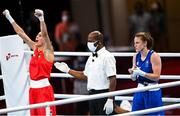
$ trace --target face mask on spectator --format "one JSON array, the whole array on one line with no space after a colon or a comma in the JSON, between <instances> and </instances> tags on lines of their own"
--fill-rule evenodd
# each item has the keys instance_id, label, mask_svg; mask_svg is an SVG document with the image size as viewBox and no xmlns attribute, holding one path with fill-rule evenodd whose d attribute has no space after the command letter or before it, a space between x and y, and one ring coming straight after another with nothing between
<instances>
[{"instance_id":1,"label":"face mask on spectator","mask_svg":"<svg viewBox=\"0 0 180 116\"><path fill-rule=\"evenodd\" d=\"M65 16L62 16L62 21L65 22L68 20L68 16L67 15L63 15Z\"/></svg>"}]
</instances>

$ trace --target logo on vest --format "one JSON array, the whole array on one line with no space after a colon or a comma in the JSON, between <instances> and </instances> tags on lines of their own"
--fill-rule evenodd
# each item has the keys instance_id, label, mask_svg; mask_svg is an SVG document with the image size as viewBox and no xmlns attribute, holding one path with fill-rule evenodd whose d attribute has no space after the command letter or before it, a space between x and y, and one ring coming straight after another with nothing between
<instances>
[{"instance_id":1,"label":"logo on vest","mask_svg":"<svg viewBox=\"0 0 180 116\"><path fill-rule=\"evenodd\" d=\"M13 55L10 53L9 52L6 56L6 58L7 62L10 58L14 57L18 57L18 55Z\"/></svg>"}]
</instances>

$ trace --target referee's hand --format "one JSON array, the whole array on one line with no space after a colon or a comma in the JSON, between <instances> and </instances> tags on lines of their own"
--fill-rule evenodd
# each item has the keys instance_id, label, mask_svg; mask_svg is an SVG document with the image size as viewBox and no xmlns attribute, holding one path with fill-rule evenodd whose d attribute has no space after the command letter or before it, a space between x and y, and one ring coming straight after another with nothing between
<instances>
[{"instance_id":1,"label":"referee's hand","mask_svg":"<svg viewBox=\"0 0 180 116\"><path fill-rule=\"evenodd\" d=\"M59 63L61 62L58 62L54 63L54 66L59 70L63 72L68 73L70 69L68 65L64 62Z\"/></svg>"},{"instance_id":2,"label":"referee's hand","mask_svg":"<svg viewBox=\"0 0 180 116\"><path fill-rule=\"evenodd\" d=\"M111 114L113 111L113 99L107 99L107 100L104 106L103 110L105 110L106 114Z\"/></svg>"}]
</instances>

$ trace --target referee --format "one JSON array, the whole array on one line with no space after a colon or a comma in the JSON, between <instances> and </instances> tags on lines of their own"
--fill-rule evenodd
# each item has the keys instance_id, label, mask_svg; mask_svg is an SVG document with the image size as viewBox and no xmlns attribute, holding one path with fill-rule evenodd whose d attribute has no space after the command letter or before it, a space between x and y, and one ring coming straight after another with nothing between
<instances>
[{"instance_id":1,"label":"referee","mask_svg":"<svg viewBox=\"0 0 180 116\"><path fill-rule=\"evenodd\" d=\"M93 31L88 35L88 39L87 46L92 53L89 57L86 63L84 71L78 71L70 69L66 63L62 62L61 63L57 62L55 63L55 67L61 71L67 73L68 73L76 78L84 80L87 80L87 89L90 95L95 94L103 93L105 92L114 91L116 88L116 61L113 55L108 51L106 49L104 45L103 39L104 39L103 35L98 31ZM91 100L89 102L90 115L101 115L110 114L113 112L114 108L113 96L108 98L103 98L99 99Z\"/></svg>"}]
</instances>

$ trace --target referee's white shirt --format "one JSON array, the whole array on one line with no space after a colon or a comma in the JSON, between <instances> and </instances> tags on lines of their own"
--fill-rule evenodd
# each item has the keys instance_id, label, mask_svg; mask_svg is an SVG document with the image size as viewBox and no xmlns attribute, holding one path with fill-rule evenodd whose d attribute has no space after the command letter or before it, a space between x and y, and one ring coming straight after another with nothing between
<instances>
[{"instance_id":1,"label":"referee's white shirt","mask_svg":"<svg viewBox=\"0 0 180 116\"><path fill-rule=\"evenodd\" d=\"M88 79L87 84L87 89L89 90L94 89L96 90L109 89L109 81L108 77L116 75L116 61L113 55L103 47L98 52L97 50L98 57L94 57L93 58L92 53L89 57L87 61L85 66L84 75L86 75Z\"/></svg>"}]
</instances>

